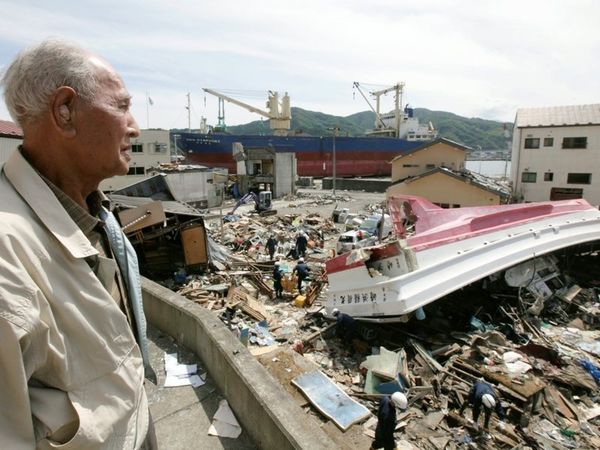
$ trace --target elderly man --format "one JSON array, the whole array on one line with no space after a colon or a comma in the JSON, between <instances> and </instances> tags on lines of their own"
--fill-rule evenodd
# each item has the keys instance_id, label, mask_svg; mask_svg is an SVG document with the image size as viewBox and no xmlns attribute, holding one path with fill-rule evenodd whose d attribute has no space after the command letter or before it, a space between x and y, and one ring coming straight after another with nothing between
<instances>
[{"instance_id":1,"label":"elderly man","mask_svg":"<svg viewBox=\"0 0 600 450\"><path fill-rule=\"evenodd\" d=\"M58 40L49 40L20 53L2 77L6 105L13 118L23 129L23 145L11 155L0 171L0 353L0 447L10 449L54 448L73 449L124 449L153 448L155 444L144 386L144 373L151 373L147 358L146 325L141 302L140 280L135 253L118 225L98 187L101 180L128 172L130 139L139 136L139 129L130 112L130 97L122 80L107 62L82 48Z\"/></svg>"}]
</instances>

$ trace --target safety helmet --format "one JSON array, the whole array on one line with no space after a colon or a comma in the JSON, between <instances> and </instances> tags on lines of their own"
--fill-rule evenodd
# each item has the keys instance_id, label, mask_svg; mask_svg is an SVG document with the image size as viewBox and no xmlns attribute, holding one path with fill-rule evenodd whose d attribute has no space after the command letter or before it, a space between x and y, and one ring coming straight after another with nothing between
<instances>
[{"instance_id":1,"label":"safety helmet","mask_svg":"<svg viewBox=\"0 0 600 450\"><path fill-rule=\"evenodd\" d=\"M408 405L408 402L406 397L404 393L398 392L394 392L391 397L392 401L396 407L402 410L406 409Z\"/></svg>"},{"instance_id":2,"label":"safety helmet","mask_svg":"<svg viewBox=\"0 0 600 450\"><path fill-rule=\"evenodd\" d=\"M339 315L340 312L339 309L335 308L332 311L332 315L335 317Z\"/></svg>"},{"instance_id":3,"label":"safety helmet","mask_svg":"<svg viewBox=\"0 0 600 450\"><path fill-rule=\"evenodd\" d=\"M298 259L298 261L299 263L303 263L304 261L304 257L303 259L302 257Z\"/></svg>"},{"instance_id":4,"label":"safety helmet","mask_svg":"<svg viewBox=\"0 0 600 450\"><path fill-rule=\"evenodd\" d=\"M279 261L277 261L273 264L276 266L280 266L281 264L281 262Z\"/></svg>"},{"instance_id":5,"label":"safety helmet","mask_svg":"<svg viewBox=\"0 0 600 450\"><path fill-rule=\"evenodd\" d=\"M482 404L483 404L485 408L492 409L496 406L496 401L494 397L490 394L484 394L482 397Z\"/></svg>"}]
</instances>

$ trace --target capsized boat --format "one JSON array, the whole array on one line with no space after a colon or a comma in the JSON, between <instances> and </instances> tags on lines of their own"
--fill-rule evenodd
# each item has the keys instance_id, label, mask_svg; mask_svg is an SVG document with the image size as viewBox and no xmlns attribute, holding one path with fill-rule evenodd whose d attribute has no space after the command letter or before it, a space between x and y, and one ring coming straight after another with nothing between
<instances>
[{"instance_id":1,"label":"capsized boat","mask_svg":"<svg viewBox=\"0 0 600 450\"><path fill-rule=\"evenodd\" d=\"M443 209L423 198L411 196L392 196L387 203L394 225L396 240L373 247L357 249L333 258L326 263L329 286L326 310L330 316L334 307L364 321L395 322L408 320L410 314L452 292L495 273L536 257L576 245L600 240L600 211L583 199L520 204L484 206Z\"/></svg>"}]
</instances>

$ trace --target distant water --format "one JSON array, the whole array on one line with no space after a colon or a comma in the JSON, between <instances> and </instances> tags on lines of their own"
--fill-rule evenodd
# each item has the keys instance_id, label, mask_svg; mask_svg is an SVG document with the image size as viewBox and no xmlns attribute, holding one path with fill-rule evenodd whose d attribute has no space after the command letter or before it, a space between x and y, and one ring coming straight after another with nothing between
<instances>
[{"instance_id":1,"label":"distant water","mask_svg":"<svg viewBox=\"0 0 600 450\"><path fill-rule=\"evenodd\" d=\"M511 161L505 162L506 161L490 160L468 160L466 163L466 169L486 176L496 178L500 178L505 176L510 178L511 165Z\"/></svg>"}]
</instances>

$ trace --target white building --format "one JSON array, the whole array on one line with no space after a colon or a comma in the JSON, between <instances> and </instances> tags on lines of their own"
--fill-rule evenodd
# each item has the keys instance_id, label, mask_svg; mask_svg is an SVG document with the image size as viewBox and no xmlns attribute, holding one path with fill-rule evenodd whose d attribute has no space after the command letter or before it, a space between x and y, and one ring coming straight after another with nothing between
<instances>
[{"instance_id":1,"label":"white building","mask_svg":"<svg viewBox=\"0 0 600 450\"><path fill-rule=\"evenodd\" d=\"M532 202L582 197L595 206L600 204L600 104L519 109L516 116L513 134L512 155L512 182L515 196L526 202Z\"/></svg>"},{"instance_id":2,"label":"white building","mask_svg":"<svg viewBox=\"0 0 600 450\"><path fill-rule=\"evenodd\" d=\"M103 181L100 185L100 189L104 191L113 191L129 185L139 181L150 175L148 172L151 167L157 167L162 163L166 163L170 162L170 139L168 130L141 130L139 137L131 140L131 148L130 153L131 157L128 174L123 176L116 176Z\"/></svg>"},{"instance_id":3,"label":"white building","mask_svg":"<svg viewBox=\"0 0 600 450\"><path fill-rule=\"evenodd\" d=\"M0 166L8 159L10 155L18 146L22 144L22 132L20 128L12 122L3 120L0 120Z\"/></svg>"}]
</instances>

